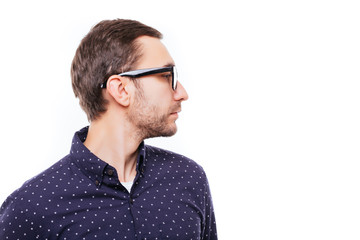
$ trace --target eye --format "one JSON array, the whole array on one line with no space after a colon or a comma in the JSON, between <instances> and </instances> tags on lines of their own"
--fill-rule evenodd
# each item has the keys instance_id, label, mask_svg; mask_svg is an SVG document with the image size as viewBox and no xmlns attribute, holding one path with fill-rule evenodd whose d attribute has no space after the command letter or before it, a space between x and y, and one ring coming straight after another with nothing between
<instances>
[{"instance_id":1,"label":"eye","mask_svg":"<svg viewBox=\"0 0 360 240\"><path fill-rule=\"evenodd\" d=\"M166 73L162 75L162 77L169 81L171 81L172 77L172 74L170 73Z\"/></svg>"}]
</instances>

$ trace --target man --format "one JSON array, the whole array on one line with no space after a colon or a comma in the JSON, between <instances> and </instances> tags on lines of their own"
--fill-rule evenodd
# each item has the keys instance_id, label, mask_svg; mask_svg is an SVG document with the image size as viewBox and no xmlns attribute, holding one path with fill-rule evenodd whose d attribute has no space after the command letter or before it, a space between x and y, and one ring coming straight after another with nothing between
<instances>
[{"instance_id":1,"label":"man","mask_svg":"<svg viewBox=\"0 0 360 240\"><path fill-rule=\"evenodd\" d=\"M73 90L90 122L90 126L82 129L74 135L70 153L47 170L28 181L19 189L9 196L2 206L0 212L0 239L217 239L215 221L209 187L206 176L202 168L192 160L178 154L144 144L143 139L160 136L173 136L177 130L175 122L181 109L181 103L189 98L185 90L178 80L174 61L160 40L162 36L160 32L137 21L117 19L98 23L84 38L77 49L72 65L71 72Z\"/></svg>"}]
</instances>

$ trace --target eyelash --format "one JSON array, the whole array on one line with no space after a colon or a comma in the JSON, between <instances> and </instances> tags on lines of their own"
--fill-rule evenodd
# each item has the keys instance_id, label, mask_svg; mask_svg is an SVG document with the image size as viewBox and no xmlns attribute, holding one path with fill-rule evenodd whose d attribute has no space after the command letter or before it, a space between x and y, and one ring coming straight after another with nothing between
<instances>
[{"instance_id":1,"label":"eyelash","mask_svg":"<svg viewBox=\"0 0 360 240\"><path fill-rule=\"evenodd\" d=\"M162 77L168 80L171 80L172 75L170 74L163 74Z\"/></svg>"}]
</instances>

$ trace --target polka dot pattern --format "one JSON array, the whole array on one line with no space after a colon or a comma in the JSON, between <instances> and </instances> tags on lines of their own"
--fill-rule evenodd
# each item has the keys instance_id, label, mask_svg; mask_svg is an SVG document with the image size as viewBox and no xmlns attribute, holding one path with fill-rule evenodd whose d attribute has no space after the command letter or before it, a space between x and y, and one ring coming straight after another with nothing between
<instances>
[{"instance_id":1,"label":"polka dot pattern","mask_svg":"<svg viewBox=\"0 0 360 240\"><path fill-rule=\"evenodd\" d=\"M87 149L83 144L87 134L88 128L84 128L74 135L70 154L66 156L44 172L26 182L22 187L9 196L0 208L0 239L129 239L141 239L145 240L156 239L217 239L216 227L210 191L206 175L202 168L192 160L169 151L146 145L142 143L139 147L139 154L136 167L137 173L130 192L119 182L115 168L98 158Z\"/></svg>"}]
</instances>

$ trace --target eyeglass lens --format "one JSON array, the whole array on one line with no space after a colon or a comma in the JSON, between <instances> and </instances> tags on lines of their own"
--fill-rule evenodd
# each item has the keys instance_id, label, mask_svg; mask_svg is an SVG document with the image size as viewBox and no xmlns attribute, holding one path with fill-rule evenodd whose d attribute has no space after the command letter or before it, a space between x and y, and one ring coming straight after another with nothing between
<instances>
[{"instance_id":1,"label":"eyeglass lens","mask_svg":"<svg viewBox=\"0 0 360 240\"><path fill-rule=\"evenodd\" d=\"M173 66L173 74L172 78L173 76L172 82L172 86L173 90L176 90L177 86L178 76L177 70L175 66Z\"/></svg>"}]
</instances>

